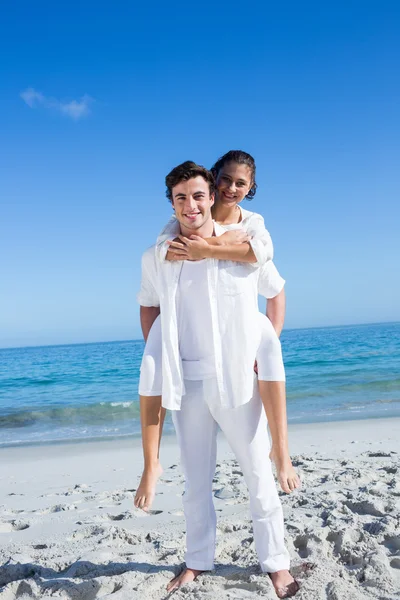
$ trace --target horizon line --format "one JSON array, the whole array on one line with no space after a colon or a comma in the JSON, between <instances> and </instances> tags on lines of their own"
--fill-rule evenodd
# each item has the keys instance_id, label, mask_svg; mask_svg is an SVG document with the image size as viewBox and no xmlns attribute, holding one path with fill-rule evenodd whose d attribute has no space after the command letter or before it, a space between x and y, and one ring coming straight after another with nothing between
<instances>
[{"instance_id":1,"label":"horizon line","mask_svg":"<svg viewBox=\"0 0 400 600\"><path fill-rule=\"evenodd\" d=\"M33 344L20 346L0 346L0 351L5 350L12 350L32 348L43 348L62 347L86 345L105 344L114 344L128 342L144 342L143 338L129 338L125 339L96 341L90 342L75 342L65 343L45 344L37 345ZM286 329L284 328L282 332L307 330L320 329L332 329L348 327L358 327L376 325L387 325L400 323L400 321L393 321L374 322L357 323L353 323L334 325L324 325L304 327L291 327Z\"/></svg>"}]
</instances>

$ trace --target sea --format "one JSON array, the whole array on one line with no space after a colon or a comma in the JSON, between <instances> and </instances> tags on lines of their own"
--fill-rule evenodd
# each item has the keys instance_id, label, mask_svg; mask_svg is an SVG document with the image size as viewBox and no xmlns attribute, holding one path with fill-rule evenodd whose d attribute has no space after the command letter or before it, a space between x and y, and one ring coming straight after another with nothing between
<instances>
[{"instance_id":1,"label":"sea","mask_svg":"<svg viewBox=\"0 0 400 600\"><path fill-rule=\"evenodd\" d=\"M84 441L140 436L140 423L138 389L139 372L144 343L142 339L131 341L0 349L0 447L45 444L74 441ZM400 322L367 325L287 330L282 333L282 347L286 369L288 418L289 423L304 423L399 417L400 413ZM165 433L172 433L173 429L169 415L165 425Z\"/></svg>"}]
</instances>

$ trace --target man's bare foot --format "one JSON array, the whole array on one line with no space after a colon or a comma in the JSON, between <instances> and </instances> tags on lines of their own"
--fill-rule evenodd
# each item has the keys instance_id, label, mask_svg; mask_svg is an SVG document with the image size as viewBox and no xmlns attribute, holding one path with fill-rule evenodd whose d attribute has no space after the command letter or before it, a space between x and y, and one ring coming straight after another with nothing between
<instances>
[{"instance_id":1,"label":"man's bare foot","mask_svg":"<svg viewBox=\"0 0 400 600\"><path fill-rule=\"evenodd\" d=\"M300 487L300 480L292 464L290 457L288 453L279 453L272 447L270 454L270 459L274 462L276 469L278 480L281 487L284 492L289 494L296 488Z\"/></svg>"},{"instance_id":2,"label":"man's bare foot","mask_svg":"<svg viewBox=\"0 0 400 600\"><path fill-rule=\"evenodd\" d=\"M294 579L288 570L283 570L268 574L273 584L276 593L279 598L289 598L295 595L299 589L299 585Z\"/></svg>"},{"instance_id":3,"label":"man's bare foot","mask_svg":"<svg viewBox=\"0 0 400 600\"><path fill-rule=\"evenodd\" d=\"M155 495L156 484L163 471L160 463L158 462L154 467L146 467L144 468L140 483L135 495L134 506L145 511L149 511L153 502Z\"/></svg>"},{"instance_id":4,"label":"man's bare foot","mask_svg":"<svg viewBox=\"0 0 400 600\"><path fill-rule=\"evenodd\" d=\"M187 583L193 582L200 574L205 571L196 570L188 568L185 568L178 576L171 580L167 587L167 592L171 592L177 589L183 585Z\"/></svg>"}]
</instances>

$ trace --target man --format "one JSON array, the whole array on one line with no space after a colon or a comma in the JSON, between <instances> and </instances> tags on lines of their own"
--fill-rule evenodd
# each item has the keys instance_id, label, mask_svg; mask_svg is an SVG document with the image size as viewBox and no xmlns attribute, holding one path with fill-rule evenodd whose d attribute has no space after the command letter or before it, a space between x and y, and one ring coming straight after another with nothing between
<instances>
[{"instance_id":1,"label":"man","mask_svg":"<svg viewBox=\"0 0 400 600\"><path fill-rule=\"evenodd\" d=\"M284 544L283 516L268 456L270 447L264 411L254 386L253 366L260 339L257 298L259 292L267 297L271 266L260 269L244 264L212 259L196 261L158 262L154 247L145 252L142 263L142 282L138 300L143 307L154 307L154 319L161 311L162 355L162 393L164 406L172 409L185 477L184 509L187 528L186 569L168 585L169 592L194 579L202 572L212 569L215 549L216 520L212 497L212 482L215 470L217 429L219 425L232 448L241 467L249 490L255 542L262 570L269 573L278 597L285 598L294 595L299 587L289 572L289 556ZM188 161L174 169L165 179L182 235L188 238L194 234L201 238L221 235L224 231L212 221L211 210L214 200L215 185L212 174L202 167Z\"/></svg>"}]
</instances>

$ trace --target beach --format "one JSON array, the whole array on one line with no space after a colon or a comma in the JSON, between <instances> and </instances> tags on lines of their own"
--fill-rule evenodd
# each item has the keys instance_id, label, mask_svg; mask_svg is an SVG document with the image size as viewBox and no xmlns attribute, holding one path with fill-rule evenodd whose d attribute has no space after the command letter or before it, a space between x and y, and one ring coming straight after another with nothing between
<instances>
[{"instance_id":1,"label":"beach","mask_svg":"<svg viewBox=\"0 0 400 600\"><path fill-rule=\"evenodd\" d=\"M0 596L1 600L43 598L133 600L167 598L166 584L179 571L184 560L184 520L182 510L183 481L175 436L164 436L161 455L164 471L159 483L153 509L149 515L133 507L133 500L142 468L140 440L131 438L93 442L14 447L0 449ZM302 488L290 495L280 493L284 511L287 544L292 560L292 570L302 587L296 596L299 600L396 599L400 593L400 418L290 425L291 456L302 481ZM175 592L174 597L192 599L276 597L268 577L260 572L255 551L246 489L240 469L221 434L214 483L214 500L218 518L218 528L215 570L199 577L197 581Z\"/></svg>"}]
</instances>

